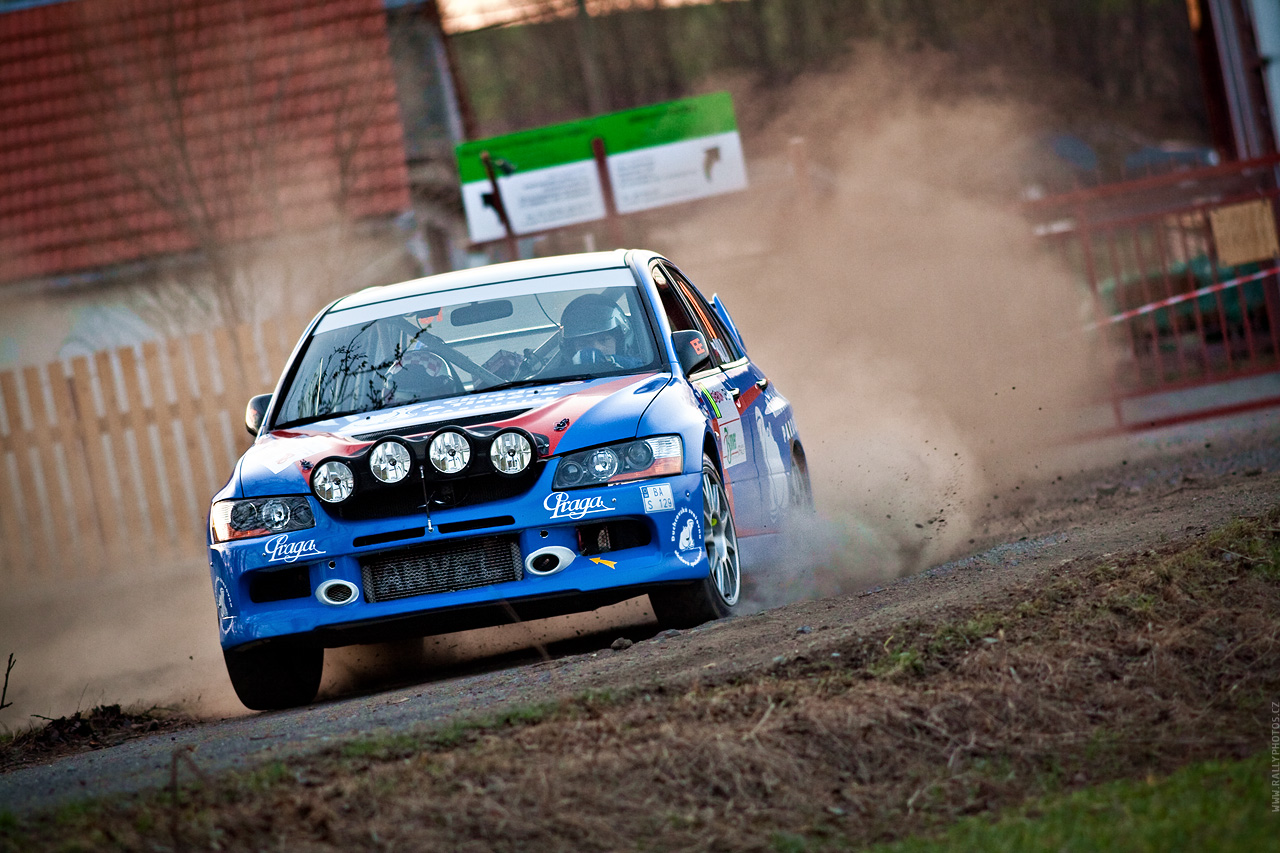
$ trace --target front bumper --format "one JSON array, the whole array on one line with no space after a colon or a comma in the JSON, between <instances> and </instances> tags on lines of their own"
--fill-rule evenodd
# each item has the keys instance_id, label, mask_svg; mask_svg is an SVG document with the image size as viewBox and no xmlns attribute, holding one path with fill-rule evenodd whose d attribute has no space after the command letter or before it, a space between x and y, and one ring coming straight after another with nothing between
<instances>
[{"instance_id":1,"label":"front bumper","mask_svg":"<svg viewBox=\"0 0 1280 853\"><path fill-rule=\"evenodd\" d=\"M554 466L548 466L531 489L518 497L430 513L353 521L333 518L312 501L316 527L298 532L210 545L210 566L223 649L285 636L330 647L462 630L591 609L639 595L654 587L700 579L708 572L703 546L701 476L690 474L562 492L549 488ZM499 581L460 589L455 586L484 581L459 561L444 567L446 591L434 591L440 573L421 581L422 573L387 576L403 563L423 564L422 554L446 554L499 542L509 556ZM571 558L552 574L540 575L528 570L529 556L549 549ZM316 593L328 580L353 584L356 594L343 604L326 603Z\"/></svg>"}]
</instances>

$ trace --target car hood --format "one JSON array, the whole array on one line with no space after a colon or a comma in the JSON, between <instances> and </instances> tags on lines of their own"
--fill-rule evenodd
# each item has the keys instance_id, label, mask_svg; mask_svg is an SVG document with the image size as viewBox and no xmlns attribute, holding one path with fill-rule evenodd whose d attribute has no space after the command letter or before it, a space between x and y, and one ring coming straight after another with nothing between
<instances>
[{"instance_id":1,"label":"car hood","mask_svg":"<svg viewBox=\"0 0 1280 853\"><path fill-rule=\"evenodd\" d=\"M307 492L310 469L327 457L353 455L388 435L424 435L450 424L472 429L484 426L517 427L546 438L549 456L603 443L635 437L639 420L661 389L672 379L669 373L649 373L486 392L420 403L365 414L346 416L262 435L242 457L238 467L238 493L245 497Z\"/></svg>"}]
</instances>

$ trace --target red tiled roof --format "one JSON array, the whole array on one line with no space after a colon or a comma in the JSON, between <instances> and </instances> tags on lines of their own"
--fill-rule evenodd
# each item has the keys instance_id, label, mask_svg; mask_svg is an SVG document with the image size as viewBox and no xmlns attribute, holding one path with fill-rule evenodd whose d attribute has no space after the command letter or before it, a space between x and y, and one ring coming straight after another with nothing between
<instances>
[{"instance_id":1,"label":"red tiled roof","mask_svg":"<svg viewBox=\"0 0 1280 853\"><path fill-rule=\"evenodd\" d=\"M0 13L0 283L100 267L205 245L327 225L338 219L393 215L409 207L404 150L381 0L81 0Z\"/></svg>"}]
</instances>

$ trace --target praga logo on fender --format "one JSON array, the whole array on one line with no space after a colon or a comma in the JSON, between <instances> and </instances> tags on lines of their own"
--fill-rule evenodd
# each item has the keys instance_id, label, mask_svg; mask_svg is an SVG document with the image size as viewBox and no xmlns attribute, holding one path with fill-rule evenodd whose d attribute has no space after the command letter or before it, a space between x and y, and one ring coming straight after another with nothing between
<instances>
[{"instance_id":1,"label":"praga logo on fender","mask_svg":"<svg viewBox=\"0 0 1280 853\"><path fill-rule=\"evenodd\" d=\"M269 562L281 562L292 563L303 557L320 556L327 552L318 549L314 540L289 541L288 534L283 534L272 538L267 541L264 548L264 554L269 557Z\"/></svg>"},{"instance_id":2,"label":"praga logo on fender","mask_svg":"<svg viewBox=\"0 0 1280 853\"><path fill-rule=\"evenodd\" d=\"M563 492L556 492L547 496L544 502L544 508L551 512L551 519L568 518L576 520L590 514L614 511L611 507L605 505L602 497L598 496L573 499Z\"/></svg>"}]
</instances>

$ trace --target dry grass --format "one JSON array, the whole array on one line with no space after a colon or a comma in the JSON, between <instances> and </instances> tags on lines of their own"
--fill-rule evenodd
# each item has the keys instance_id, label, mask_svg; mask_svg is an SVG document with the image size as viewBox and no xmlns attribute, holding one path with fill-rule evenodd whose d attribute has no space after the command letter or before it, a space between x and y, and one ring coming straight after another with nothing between
<instances>
[{"instance_id":1,"label":"dry grass","mask_svg":"<svg viewBox=\"0 0 1280 853\"><path fill-rule=\"evenodd\" d=\"M938 829L961 815L992 812L1035 795L1121 778L1140 778L1208 757L1241 757L1261 750L1269 733L1270 701L1280 694L1280 514L1279 509L1262 518L1239 521L1190 545L1067 568L1047 587L1016 590L997 608L951 612L822 650L822 656L784 661L753 678L676 690L655 688L621 697L590 697L418 735L351 744L319 756L174 791L0 825L0 840L25 849L61 848L335 850L360 849L541 850L841 850Z\"/></svg>"},{"instance_id":2,"label":"dry grass","mask_svg":"<svg viewBox=\"0 0 1280 853\"><path fill-rule=\"evenodd\" d=\"M45 724L12 734L0 735L0 773L31 764L50 761L61 756L114 746L129 740L163 731L173 731L197 724L193 718L171 710L157 707L124 709L118 704L97 706L86 712L77 710L73 715L46 720Z\"/></svg>"}]
</instances>

